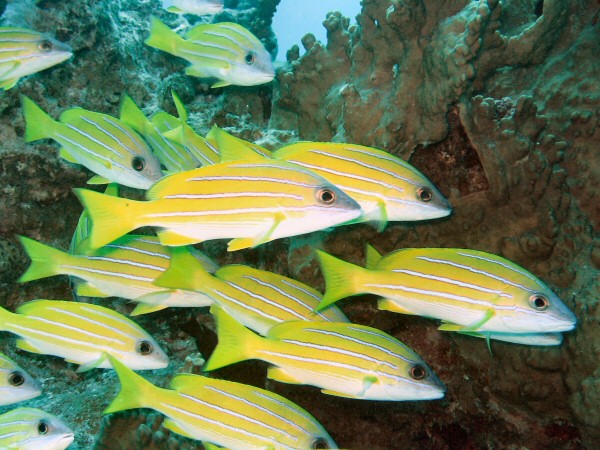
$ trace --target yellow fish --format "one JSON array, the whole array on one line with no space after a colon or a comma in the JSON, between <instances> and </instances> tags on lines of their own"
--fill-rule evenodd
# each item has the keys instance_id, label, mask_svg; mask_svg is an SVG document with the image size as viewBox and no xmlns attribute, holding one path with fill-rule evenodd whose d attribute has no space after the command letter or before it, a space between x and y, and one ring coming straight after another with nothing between
<instances>
[{"instance_id":1,"label":"yellow fish","mask_svg":"<svg viewBox=\"0 0 600 450\"><path fill-rule=\"evenodd\" d=\"M507 259L489 253L467 249L445 248L416 248L398 250L381 258L372 248L368 253L366 269L343 261L321 251L317 252L327 289L319 308L329 305L344 297L365 293L369 293L383 297L378 303L379 309L440 319L447 323L439 328L455 331L511 333L549 333L567 331L575 327L576 317L545 284L532 274Z\"/></svg>"},{"instance_id":2,"label":"yellow fish","mask_svg":"<svg viewBox=\"0 0 600 450\"><path fill-rule=\"evenodd\" d=\"M280 395L248 385L190 374L178 374L172 379L169 390L156 387L109 355L121 383L121 391L105 410L105 414L136 408L151 408L166 416L164 424L169 430L187 437L234 450L275 449L333 449L338 447L324 428L306 411Z\"/></svg>"},{"instance_id":3,"label":"yellow fish","mask_svg":"<svg viewBox=\"0 0 600 450\"><path fill-rule=\"evenodd\" d=\"M13 361L5 355L0 352L0 406L11 404L37 397L41 394L41 387L39 383Z\"/></svg>"},{"instance_id":4,"label":"yellow fish","mask_svg":"<svg viewBox=\"0 0 600 450\"><path fill-rule=\"evenodd\" d=\"M89 213L93 224L89 239L91 248L98 248L141 226L161 227L157 233L162 244L175 246L191 244L213 239L233 238L227 247L230 251L253 247L272 240L320 230L352 220L360 215L360 208L357 203L329 182L306 170L285 162L265 160L264 162L243 162L222 163L166 176L145 193L149 201L145 202L113 197L82 189L75 189L76 194Z\"/></svg>"},{"instance_id":5,"label":"yellow fish","mask_svg":"<svg viewBox=\"0 0 600 450\"><path fill-rule=\"evenodd\" d=\"M268 378L286 383L297 384L309 384L321 388L323 393L350 398L393 401L438 399L445 395L445 387L433 372L414 351L401 342L380 330L365 326L347 323L294 321L281 323L272 327L264 338L256 335L241 325L217 306L212 306L211 311L215 317L219 342L203 369L210 371L245 359L260 359L275 365L268 370Z\"/></svg>"},{"instance_id":6,"label":"yellow fish","mask_svg":"<svg viewBox=\"0 0 600 450\"><path fill-rule=\"evenodd\" d=\"M74 441L74 432L57 417L36 408L17 408L0 416L0 448L4 449L27 450L64 450Z\"/></svg>"},{"instance_id":7,"label":"yellow fish","mask_svg":"<svg viewBox=\"0 0 600 450\"><path fill-rule=\"evenodd\" d=\"M0 331L7 331L18 335L17 347L23 350L35 353L59 356L72 363L81 364L77 372L81 372L95 368L108 368L112 366L106 358L106 354L110 353L133 369L139 370L165 368L168 364L168 357L153 338L134 322L111 309L91 304L52 300L34 300L21 305L17 309L16 313L12 313L0 307Z\"/></svg>"},{"instance_id":8,"label":"yellow fish","mask_svg":"<svg viewBox=\"0 0 600 450\"><path fill-rule=\"evenodd\" d=\"M188 30L184 38L180 36L155 17L152 17L150 35L145 44L184 59L191 63L184 72L188 75L199 77L210 77L219 78L218 82L212 85L213 88L231 85L252 86L270 82L275 77L270 55L266 50L260 40L245 28L238 24L231 22L224 22L213 24L200 24Z\"/></svg>"}]
</instances>

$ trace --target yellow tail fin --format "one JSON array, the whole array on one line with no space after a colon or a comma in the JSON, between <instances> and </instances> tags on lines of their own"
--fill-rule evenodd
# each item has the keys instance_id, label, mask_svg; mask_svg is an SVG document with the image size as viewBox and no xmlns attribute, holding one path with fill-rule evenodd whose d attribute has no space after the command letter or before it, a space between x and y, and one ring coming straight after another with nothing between
<instances>
[{"instance_id":1,"label":"yellow tail fin","mask_svg":"<svg viewBox=\"0 0 600 450\"><path fill-rule=\"evenodd\" d=\"M21 243L31 260L31 264L23 275L17 280L21 283L61 274L59 267L65 259L69 257L66 253L52 247L23 236L18 236Z\"/></svg>"},{"instance_id":2,"label":"yellow tail fin","mask_svg":"<svg viewBox=\"0 0 600 450\"><path fill-rule=\"evenodd\" d=\"M358 276L368 270L359 266L346 262L324 252L318 250L316 251L321 269L326 283L326 291L316 310L319 311L343 298L363 293L357 280Z\"/></svg>"}]
</instances>

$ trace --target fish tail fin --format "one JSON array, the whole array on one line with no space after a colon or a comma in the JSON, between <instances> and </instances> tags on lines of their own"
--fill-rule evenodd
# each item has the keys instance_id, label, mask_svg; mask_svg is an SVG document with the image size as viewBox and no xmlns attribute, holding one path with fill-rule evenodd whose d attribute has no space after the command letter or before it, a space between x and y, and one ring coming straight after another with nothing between
<instances>
[{"instance_id":1,"label":"fish tail fin","mask_svg":"<svg viewBox=\"0 0 600 450\"><path fill-rule=\"evenodd\" d=\"M140 209L137 206L144 203L125 198L121 198L108 195L85 189L78 188L73 190L76 195L87 211L92 222L92 227L88 238L89 242L89 249L95 249L106 245L138 227L135 219L139 216L135 213Z\"/></svg>"},{"instance_id":2,"label":"fish tail fin","mask_svg":"<svg viewBox=\"0 0 600 450\"><path fill-rule=\"evenodd\" d=\"M22 283L47 277L53 276L59 274L59 267L67 255L65 252L23 236L18 236L23 247L31 260L31 264L23 275L19 278L18 282Z\"/></svg>"},{"instance_id":3,"label":"fish tail fin","mask_svg":"<svg viewBox=\"0 0 600 450\"><path fill-rule=\"evenodd\" d=\"M263 338L255 334L238 322L221 308L213 304L210 310L214 317L216 322L218 338L218 344L202 370L210 371L238 362L253 358L253 354L252 349L260 347L262 343Z\"/></svg>"},{"instance_id":4,"label":"fish tail fin","mask_svg":"<svg viewBox=\"0 0 600 450\"><path fill-rule=\"evenodd\" d=\"M203 292L212 284L214 278L193 255L188 247L170 247L171 258L168 269L163 272L154 282L155 285L162 287L189 290Z\"/></svg>"},{"instance_id":5,"label":"fish tail fin","mask_svg":"<svg viewBox=\"0 0 600 450\"><path fill-rule=\"evenodd\" d=\"M118 376L121 385L121 389L117 395L109 405L102 413L107 414L130 409L134 409L149 406L151 399L156 397L156 392L158 388L130 369L120 361L111 355L106 354Z\"/></svg>"},{"instance_id":6,"label":"fish tail fin","mask_svg":"<svg viewBox=\"0 0 600 450\"><path fill-rule=\"evenodd\" d=\"M49 137L56 121L27 96L21 95L22 108L26 124L25 137L25 143L47 138Z\"/></svg>"},{"instance_id":7,"label":"fish tail fin","mask_svg":"<svg viewBox=\"0 0 600 450\"><path fill-rule=\"evenodd\" d=\"M319 311L343 298L361 293L361 291L357 286L357 281L358 277L365 269L361 267L347 262L321 251L317 250L317 254L322 273L325 279L326 287L326 291L316 310Z\"/></svg>"},{"instance_id":8,"label":"fish tail fin","mask_svg":"<svg viewBox=\"0 0 600 450\"><path fill-rule=\"evenodd\" d=\"M156 17L152 15L150 29L150 36L143 42L147 45L177 56L177 47L185 40Z\"/></svg>"}]
</instances>

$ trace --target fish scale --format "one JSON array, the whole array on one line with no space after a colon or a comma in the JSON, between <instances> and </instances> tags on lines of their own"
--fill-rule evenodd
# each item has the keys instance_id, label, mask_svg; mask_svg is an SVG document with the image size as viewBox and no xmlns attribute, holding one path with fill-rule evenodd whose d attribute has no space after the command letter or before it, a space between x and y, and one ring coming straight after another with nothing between
<instances>
[{"instance_id":1,"label":"fish scale","mask_svg":"<svg viewBox=\"0 0 600 450\"><path fill-rule=\"evenodd\" d=\"M93 224L89 242L92 248L98 248L134 229L143 226L157 226L160 240L165 245L187 245L213 239L232 238L227 248L234 250L255 246L278 238L292 236L319 230L346 222L359 216L361 212L357 203L329 182L316 175L287 163L273 160L266 163L241 162L221 163L170 175L154 185L146 194L149 201L145 202L112 197L81 189L74 190L91 216ZM322 199L321 193L328 194Z\"/></svg>"},{"instance_id":2,"label":"fish scale","mask_svg":"<svg viewBox=\"0 0 600 450\"><path fill-rule=\"evenodd\" d=\"M384 298L378 301L379 309L440 319L446 322L441 328L456 331L510 333L549 333L567 331L573 328L576 322L574 315L544 283L532 274L507 259L489 253L466 249L438 248L420 248L416 249L401 249L382 257L370 249L366 269L347 263L320 251L316 251L326 280L326 292L319 308L331 304L344 297L364 293L370 293Z\"/></svg>"},{"instance_id":3,"label":"fish scale","mask_svg":"<svg viewBox=\"0 0 600 450\"><path fill-rule=\"evenodd\" d=\"M130 409L146 407L151 408L167 416L165 427L175 432L191 438L204 441L228 448L245 449L263 448L284 449L313 448L316 443L325 444L327 448L337 448L332 439L319 423L307 412L288 400L274 393L248 385L196 375L184 374L176 375L170 383L170 389L161 389L151 384L119 362L111 358L121 383L121 391L104 412L109 413Z\"/></svg>"},{"instance_id":4,"label":"fish scale","mask_svg":"<svg viewBox=\"0 0 600 450\"><path fill-rule=\"evenodd\" d=\"M8 90L16 85L20 78L48 68L64 61L72 56L72 51L70 47L45 34L23 28L7 27L0 27L0 89Z\"/></svg>"},{"instance_id":5,"label":"fish scale","mask_svg":"<svg viewBox=\"0 0 600 450\"><path fill-rule=\"evenodd\" d=\"M30 352L60 356L71 362L82 364L78 371L82 371L98 367L105 368L111 366L105 356L106 352L115 355L132 367L138 369L166 368L168 358L151 336L135 323L113 310L96 305L55 300L34 300L21 305L14 314L0 307L0 330L11 332L20 336L16 346ZM139 345L145 343L148 352L141 352Z\"/></svg>"},{"instance_id":6,"label":"fish scale","mask_svg":"<svg viewBox=\"0 0 600 450\"><path fill-rule=\"evenodd\" d=\"M24 237L19 237L21 242L33 263L18 281L23 282L60 274L76 277L82 282L77 283L76 296L107 297L114 296L133 300L139 303L132 315L153 312L167 307L190 306L209 306L213 301L208 297L200 293L178 289L165 289L157 286L153 283L171 264L171 249L160 244L158 237L150 236L126 235L116 241L86 255L69 254ZM193 258L207 270L212 272L217 269L217 265L203 254L192 248L185 249L192 253ZM155 299L159 299L161 304L156 304Z\"/></svg>"},{"instance_id":7,"label":"fish scale","mask_svg":"<svg viewBox=\"0 0 600 450\"><path fill-rule=\"evenodd\" d=\"M394 401L436 399L444 396L445 389L439 380L414 351L401 342L379 330L364 326L347 323L296 321L283 322L270 328L263 339L246 329L220 307L213 305L211 311L215 317L219 342L203 369L210 371L245 359L260 359L275 365L269 369L268 377L283 382L295 384L310 384L321 388L324 393L351 398ZM412 375L416 369L421 376Z\"/></svg>"},{"instance_id":8,"label":"fish scale","mask_svg":"<svg viewBox=\"0 0 600 450\"><path fill-rule=\"evenodd\" d=\"M34 102L23 94L21 97L26 124L25 137L26 142L49 138L54 140L61 145L60 155L67 161L83 165L98 175L89 181L94 184L105 184L111 181L134 188L147 189L162 176L159 160L153 155L149 147L137 133L127 125L112 117L78 108L72 108L63 112L60 117L60 121L55 121Z\"/></svg>"}]
</instances>

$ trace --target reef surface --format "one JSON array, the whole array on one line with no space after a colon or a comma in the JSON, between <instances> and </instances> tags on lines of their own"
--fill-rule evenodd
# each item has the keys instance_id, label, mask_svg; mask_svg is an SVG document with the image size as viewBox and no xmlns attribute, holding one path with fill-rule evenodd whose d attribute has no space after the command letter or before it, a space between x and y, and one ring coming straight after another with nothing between
<instances>
[{"instance_id":1,"label":"reef surface","mask_svg":"<svg viewBox=\"0 0 600 450\"><path fill-rule=\"evenodd\" d=\"M322 290L324 285L311 251L316 246L354 263L364 263L364 243L369 242L383 253L406 247L467 247L503 255L535 274L552 287L579 318L577 327L558 348L540 348L493 342L491 354L483 340L438 331L436 321L376 310L374 298L366 296L340 303L350 320L383 329L417 350L449 388L442 401L393 403L357 401L321 395L316 388L284 385L266 379L266 364L252 361L219 370L214 375L274 390L305 408L319 420L342 448L384 449L399 448L597 448L600 443L600 233L600 158L596 155L600 139L600 7L595 0L461 0L364 0L356 24L334 11L324 19L328 42L318 42L309 34L302 39L306 52L301 58L297 48L287 49L287 61L271 85L210 89L209 81L185 76L182 61L143 45L152 13L174 28L184 19L160 10L160 2L131 0L65 2L54 0L0 2L0 25L22 26L50 33L75 49L72 60L22 80L14 89L0 93L0 305L11 308L33 298L71 298L66 276L19 285L15 282L28 263L14 236L20 233L66 250L82 209L70 189L83 186L90 174L59 159L55 143L25 144L19 93L30 96L54 117L72 105L117 116L120 97L125 91L149 114L160 109L175 114L169 90L176 89L190 112L190 124L202 135L215 123L240 137L274 149L295 139L348 142L380 148L409 160L441 189L455 207L452 217L428 223L391 223L382 234L363 224L269 243L253 250L227 253L221 241L201 247L221 264L242 263L291 276ZM44 382L44 395L27 403L62 417L77 432L73 449L193 449L202 445L164 430L161 416L144 410L102 418L101 411L115 394L117 382L112 371L96 370L76 375L73 366L58 359L16 351L12 335L0 334L0 349ZM215 345L214 325L206 309L172 309L135 319L167 349L172 361L168 369L143 375L163 386L174 372L201 372L202 356L207 356ZM279 0L225 1L229 10L214 19L238 21L259 36L271 52L277 47L270 25ZM121 299L101 302L126 313L133 307Z\"/></svg>"}]
</instances>

